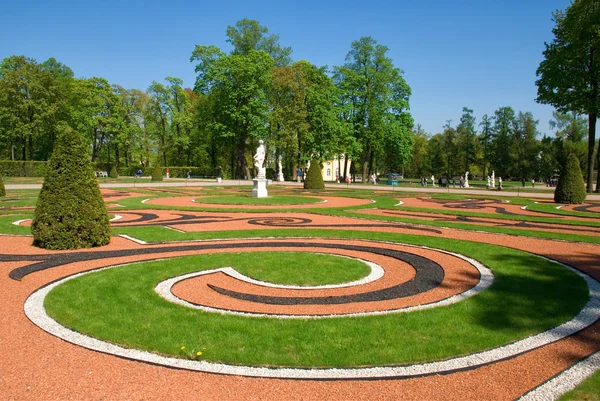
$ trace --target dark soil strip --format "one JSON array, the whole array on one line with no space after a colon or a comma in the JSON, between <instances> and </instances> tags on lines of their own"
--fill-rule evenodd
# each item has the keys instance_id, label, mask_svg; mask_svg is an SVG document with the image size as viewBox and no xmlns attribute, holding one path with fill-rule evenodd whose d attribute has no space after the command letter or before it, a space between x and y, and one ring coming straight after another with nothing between
<instances>
[{"instance_id":1,"label":"dark soil strip","mask_svg":"<svg viewBox=\"0 0 600 401\"><path fill-rule=\"evenodd\" d=\"M42 255L0 255L0 262L21 261L37 261L33 263L15 269L9 272L9 277L14 280L20 280L24 277L32 273L71 263L94 260L124 257L138 255L150 255L155 254L217 249L256 248L281 247L288 247L307 248L316 247L338 249L361 250L362 247L351 246L340 244L331 244L315 242L298 242L271 241L267 242L246 242L230 244L223 243L215 244L200 244L173 246L169 246L135 249L108 251L88 252Z\"/></svg>"},{"instance_id":2,"label":"dark soil strip","mask_svg":"<svg viewBox=\"0 0 600 401\"><path fill-rule=\"evenodd\" d=\"M282 297L255 295L228 290L208 284L210 288L223 295L246 301L266 304L285 305L326 305L362 302L384 301L416 295L430 290L440 285L444 277L444 272L440 265L423 257L405 252L376 248L359 246L337 245L324 244L320 246L351 250L355 250L383 255L403 261L411 265L416 271L415 277L409 281L395 286L365 293L340 296L312 297ZM304 243L298 246L305 247Z\"/></svg>"}]
</instances>

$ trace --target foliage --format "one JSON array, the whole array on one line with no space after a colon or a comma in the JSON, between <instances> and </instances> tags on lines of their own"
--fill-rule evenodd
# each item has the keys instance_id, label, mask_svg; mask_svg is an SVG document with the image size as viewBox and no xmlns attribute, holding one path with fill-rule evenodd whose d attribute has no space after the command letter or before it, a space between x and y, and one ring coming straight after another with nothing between
<instances>
[{"instance_id":1,"label":"foliage","mask_svg":"<svg viewBox=\"0 0 600 401\"><path fill-rule=\"evenodd\" d=\"M473 114L473 110L463 106L463 112L459 124L456 129L457 135L457 143L460 150L459 154L462 155L463 164L462 165L465 172L471 170L471 166L476 159L477 144L476 137L476 127L475 129L476 119Z\"/></svg>"},{"instance_id":2,"label":"foliage","mask_svg":"<svg viewBox=\"0 0 600 401\"><path fill-rule=\"evenodd\" d=\"M583 203L586 197L585 184L584 185L582 174L577 157L572 153L568 158L561 171L558 184L554 194L554 199L556 203L565 203L569 204L578 203L576 204Z\"/></svg>"},{"instance_id":3,"label":"foliage","mask_svg":"<svg viewBox=\"0 0 600 401\"><path fill-rule=\"evenodd\" d=\"M35 211L32 224L33 241L34 245L48 249L74 249L106 245L110 242L111 234L109 219L89 158L88 147L82 136L70 128L66 127L58 138L48 168Z\"/></svg>"},{"instance_id":4,"label":"foliage","mask_svg":"<svg viewBox=\"0 0 600 401\"><path fill-rule=\"evenodd\" d=\"M291 55L292 51L291 47L281 47L279 43L279 35L272 34L268 35L268 28L260 25L256 20L243 19L237 22L235 26L228 26L227 30L228 42L234 46L233 54L247 54L252 50L258 50L263 51L270 55L274 61L274 65L280 67L291 64Z\"/></svg>"},{"instance_id":5,"label":"foliage","mask_svg":"<svg viewBox=\"0 0 600 401\"><path fill-rule=\"evenodd\" d=\"M110 170L109 175L109 177L114 179L118 178L119 175L118 172L116 165L113 165Z\"/></svg>"},{"instance_id":6,"label":"foliage","mask_svg":"<svg viewBox=\"0 0 600 401\"><path fill-rule=\"evenodd\" d=\"M152 181L163 181L163 178L162 169L158 164L157 167L156 165L152 171L151 180Z\"/></svg>"},{"instance_id":7,"label":"foliage","mask_svg":"<svg viewBox=\"0 0 600 401\"><path fill-rule=\"evenodd\" d=\"M342 107L341 115L350 125L352 135L361 146L362 151L360 156L362 167L362 176L364 181L374 170L378 162L385 168L387 163L394 161L398 164L403 164L408 160L411 150L412 140L410 131L413 126L413 119L409 112L409 104L410 88L402 76L403 72L394 66L392 61L386 54L389 48L378 44L372 37L363 37L351 44L351 49L346 58L347 63L342 66L334 68L334 79L340 91L339 102Z\"/></svg>"},{"instance_id":8,"label":"foliage","mask_svg":"<svg viewBox=\"0 0 600 401\"><path fill-rule=\"evenodd\" d=\"M544 58L537 70L538 102L552 105L562 112L574 112L588 115L588 122L587 192L592 192L593 185L595 135L596 129L596 122L600 108L600 96L599 92L600 78L600 24L600 0L576 0L564 11L558 10L553 15L556 25L553 29L554 39L550 44L545 43ZM600 174L596 183L600 185ZM600 164L600 152L598 152L598 159Z\"/></svg>"},{"instance_id":9,"label":"foliage","mask_svg":"<svg viewBox=\"0 0 600 401\"><path fill-rule=\"evenodd\" d=\"M234 54L226 55L214 46L201 46L197 45L190 60L199 62L195 69L198 74L196 82L196 91L202 94L210 96L213 100L213 107L210 111L207 127L215 132L225 142L230 144L232 151L235 151L235 166L236 176L248 179L250 175L246 157L246 147L248 143L256 143L258 139L266 136L266 124L268 108L266 91L270 84L273 61L270 55L262 51L251 50L246 54Z\"/></svg>"},{"instance_id":10,"label":"foliage","mask_svg":"<svg viewBox=\"0 0 600 401\"><path fill-rule=\"evenodd\" d=\"M318 160L312 160L304 181L304 189L324 189L324 183L322 175L322 163Z\"/></svg>"},{"instance_id":11,"label":"foliage","mask_svg":"<svg viewBox=\"0 0 600 401\"><path fill-rule=\"evenodd\" d=\"M2 177L2 173L0 170L0 197L4 197L6 194L5 186Z\"/></svg>"},{"instance_id":12,"label":"foliage","mask_svg":"<svg viewBox=\"0 0 600 401\"><path fill-rule=\"evenodd\" d=\"M19 176L22 177L43 177L45 174L47 166L47 162L43 161L0 161L0 171L4 173L6 176L15 177Z\"/></svg>"}]
</instances>

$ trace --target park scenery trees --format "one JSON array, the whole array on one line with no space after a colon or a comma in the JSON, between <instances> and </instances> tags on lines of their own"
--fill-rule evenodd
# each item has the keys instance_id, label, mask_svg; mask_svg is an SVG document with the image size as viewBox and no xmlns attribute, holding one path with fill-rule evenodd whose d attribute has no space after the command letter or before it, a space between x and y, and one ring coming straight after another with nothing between
<instances>
[{"instance_id":1,"label":"park scenery trees","mask_svg":"<svg viewBox=\"0 0 600 401\"><path fill-rule=\"evenodd\" d=\"M594 153L596 124L600 107L599 85L600 81L600 2L596 0L576 0L564 11L558 10L553 15L556 25L553 30L554 40L545 46L544 59L537 70L538 102L551 104L563 113L571 112L588 115L587 184L587 192L593 192ZM600 191L600 176L599 174L596 191ZM598 152L598 160L600 165L600 152Z\"/></svg>"},{"instance_id":2,"label":"park scenery trees","mask_svg":"<svg viewBox=\"0 0 600 401\"><path fill-rule=\"evenodd\" d=\"M450 121L437 132L425 132L412 118L409 101L411 90L401 70L389 56L389 49L368 35L353 41L343 63L333 67L317 66L306 60L292 60L292 47L281 46L279 37L255 20L243 19L225 29L225 35L232 48L228 53L211 44L196 45L190 57L197 75L194 88L185 88L182 79L170 76L152 82L146 90L128 89L100 77L76 78L72 70L53 58L40 63L25 56L9 56L0 63L0 159L14 162L47 161L52 153L59 127L66 124L83 135L98 170L111 171L115 168L118 175L131 175L140 168L172 167L171 171L193 171L195 175L213 176L218 166L223 166L224 177L251 179L249 161L259 139L263 139L267 148L266 167L273 167L281 157L284 174L290 179L297 167L305 167L310 160L335 160L342 179L347 171L364 181L374 173L396 172L408 177L440 176L455 177L469 171L472 178L485 178L493 171L507 179L537 178L547 180L556 175L571 152L577 155L590 192L598 162L594 160L595 126L598 113L599 35L598 0L577 0L565 11L555 12L554 42L546 45L544 59L537 70L538 101L555 106L557 110L550 124L556 135L539 138L539 122L531 112L502 105L479 120L475 116L478 109L462 104L462 115L457 123ZM23 174L24 168L10 170L12 174Z\"/></svg>"}]
</instances>

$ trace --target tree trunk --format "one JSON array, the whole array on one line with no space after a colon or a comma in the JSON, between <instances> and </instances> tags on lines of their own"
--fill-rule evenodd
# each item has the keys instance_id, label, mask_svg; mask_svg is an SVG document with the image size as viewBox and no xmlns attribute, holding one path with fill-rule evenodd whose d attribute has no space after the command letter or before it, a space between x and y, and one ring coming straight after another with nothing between
<instances>
[{"instance_id":1,"label":"tree trunk","mask_svg":"<svg viewBox=\"0 0 600 401\"><path fill-rule=\"evenodd\" d=\"M361 178L363 183L366 176L367 176L367 172L369 167L369 159L371 155L371 148L372 147L368 146L365 152L365 156L363 161L362 172L362 176Z\"/></svg>"},{"instance_id":2,"label":"tree trunk","mask_svg":"<svg viewBox=\"0 0 600 401\"><path fill-rule=\"evenodd\" d=\"M237 141L236 148L237 163L236 168L236 175L240 178L250 179L250 172L247 165L245 154L245 140L241 138Z\"/></svg>"},{"instance_id":3,"label":"tree trunk","mask_svg":"<svg viewBox=\"0 0 600 401\"><path fill-rule=\"evenodd\" d=\"M587 160L588 164L587 189L588 194L593 192L593 184L594 162L595 134L596 128L596 124L597 114L593 113L589 113L588 130L588 156Z\"/></svg>"}]
</instances>

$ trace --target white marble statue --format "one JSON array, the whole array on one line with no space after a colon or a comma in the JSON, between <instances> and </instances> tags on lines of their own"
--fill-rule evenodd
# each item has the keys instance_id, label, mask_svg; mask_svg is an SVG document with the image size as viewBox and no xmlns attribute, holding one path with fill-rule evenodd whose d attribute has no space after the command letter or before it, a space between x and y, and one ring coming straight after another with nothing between
<instances>
[{"instance_id":1,"label":"white marble statue","mask_svg":"<svg viewBox=\"0 0 600 401\"><path fill-rule=\"evenodd\" d=\"M434 187L436 186L434 174L433 176L433 173L431 177L432 185Z\"/></svg>"},{"instance_id":2,"label":"white marble statue","mask_svg":"<svg viewBox=\"0 0 600 401\"><path fill-rule=\"evenodd\" d=\"M493 188L495 188L495 172L493 169L491 177L491 183L490 187Z\"/></svg>"},{"instance_id":3,"label":"white marble statue","mask_svg":"<svg viewBox=\"0 0 600 401\"><path fill-rule=\"evenodd\" d=\"M263 140L259 140L259 146L254 157L254 165L256 169L256 179L266 179L266 168L263 166L265 158L265 149Z\"/></svg>"},{"instance_id":4,"label":"white marble statue","mask_svg":"<svg viewBox=\"0 0 600 401\"><path fill-rule=\"evenodd\" d=\"M278 159L278 181L283 182L284 180L284 176L282 170L282 156L280 155Z\"/></svg>"},{"instance_id":5,"label":"white marble statue","mask_svg":"<svg viewBox=\"0 0 600 401\"><path fill-rule=\"evenodd\" d=\"M487 181L486 188L489 189L490 189L491 185L491 180L490 176L487 176Z\"/></svg>"},{"instance_id":6,"label":"white marble statue","mask_svg":"<svg viewBox=\"0 0 600 401\"><path fill-rule=\"evenodd\" d=\"M469 188L469 183L468 179L469 171L467 171L465 172L464 181L464 185L463 183L464 188Z\"/></svg>"}]
</instances>

